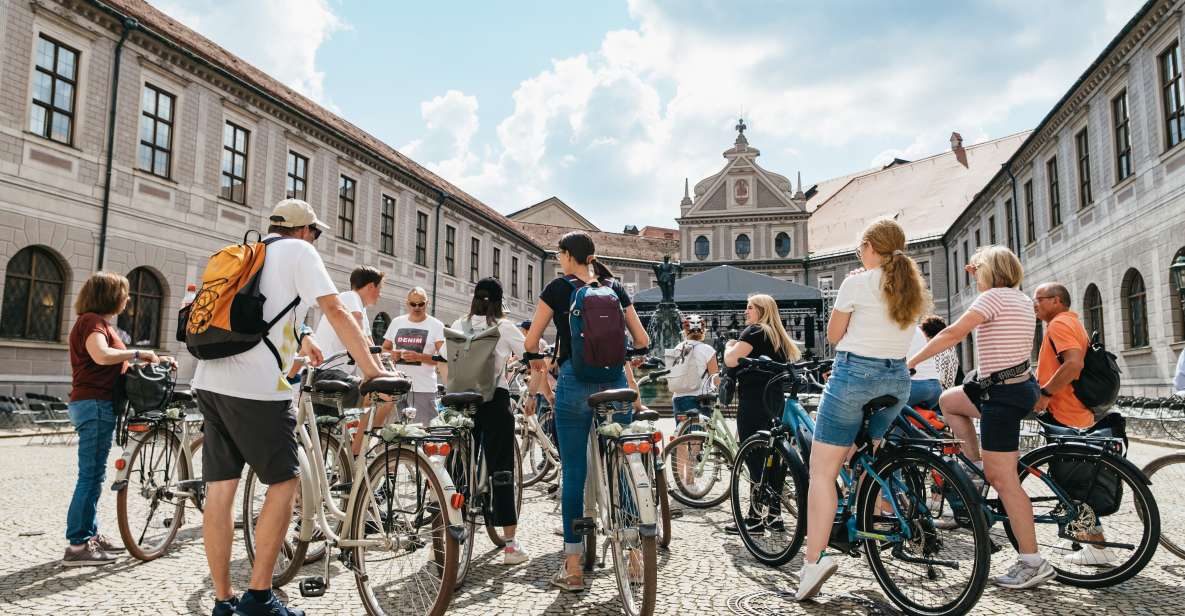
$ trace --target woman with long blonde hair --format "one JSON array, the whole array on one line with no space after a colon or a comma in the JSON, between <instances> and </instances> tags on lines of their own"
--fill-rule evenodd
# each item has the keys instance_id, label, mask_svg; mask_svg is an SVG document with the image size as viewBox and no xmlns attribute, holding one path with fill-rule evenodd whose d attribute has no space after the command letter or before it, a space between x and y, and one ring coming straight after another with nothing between
<instances>
[{"instance_id":1,"label":"woman with long blonde hair","mask_svg":"<svg viewBox=\"0 0 1185 616\"><path fill-rule=\"evenodd\" d=\"M814 596L838 567L831 557L821 555L829 540L837 507L836 480L863 423L863 406L875 398L891 394L898 402L872 415L868 429L870 439L879 441L906 403L910 393L910 376L905 363L918 319L929 309L930 298L918 266L905 252L906 238L903 230L895 221L884 219L869 224L863 232L856 252L863 267L852 272L840 285L826 334L837 351L832 373L824 389L817 417L810 459L807 526L807 546L796 599L803 600Z\"/></svg>"},{"instance_id":2,"label":"woman with long blonde hair","mask_svg":"<svg viewBox=\"0 0 1185 616\"><path fill-rule=\"evenodd\" d=\"M726 346L724 360L727 367L736 369L741 358L766 356L777 362L797 361L802 355L783 327L776 302L771 296L763 294L749 295L745 312L746 327L737 340L729 341ZM738 372L737 394L738 398L737 423L738 438L741 442L761 430L768 429L773 421L781 416L782 408L769 408L765 400L765 387L774 375L767 372L751 369ZM744 521L748 528L758 532L767 527L776 532L784 531L784 524L775 511L766 519L759 519L751 510ZM750 477L756 480L762 476L761 459L746 460ZM725 526L725 531L732 534L740 534L736 524Z\"/></svg>"}]
</instances>

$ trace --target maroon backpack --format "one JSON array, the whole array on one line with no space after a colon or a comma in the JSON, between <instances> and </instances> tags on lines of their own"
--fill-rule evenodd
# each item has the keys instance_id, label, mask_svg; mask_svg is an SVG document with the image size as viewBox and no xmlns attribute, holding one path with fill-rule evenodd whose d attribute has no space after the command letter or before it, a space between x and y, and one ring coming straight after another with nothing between
<instances>
[{"instance_id":1,"label":"maroon backpack","mask_svg":"<svg viewBox=\"0 0 1185 616\"><path fill-rule=\"evenodd\" d=\"M594 282L585 284L576 277L565 277L574 290L570 306L569 321L572 342L571 357L574 373L579 380L592 383L607 383L621 377L626 355L626 345L624 312L619 297L611 285Z\"/></svg>"}]
</instances>

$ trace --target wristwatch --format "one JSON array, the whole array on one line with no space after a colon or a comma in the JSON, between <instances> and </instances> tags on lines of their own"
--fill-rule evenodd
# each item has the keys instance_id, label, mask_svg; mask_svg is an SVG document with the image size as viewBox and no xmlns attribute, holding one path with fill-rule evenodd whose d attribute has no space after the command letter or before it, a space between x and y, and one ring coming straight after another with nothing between
<instances>
[{"instance_id":1,"label":"wristwatch","mask_svg":"<svg viewBox=\"0 0 1185 616\"><path fill-rule=\"evenodd\" d=\"M140 358L140 351L138 350L134 350L133 355L132 361L134 362L138 362Z\"/></svg>"},{"instance_id":2,"label":"wristwatch","mask_svg":"<svg viewBox=\"0 0 1185 616\"><path fill-rule=\"evenodd\" d=\"M1043 386L1040 390L1041 397L1042 396L1052 398L1054 394L1044 387Z\"/></svg>"}]
</instances>

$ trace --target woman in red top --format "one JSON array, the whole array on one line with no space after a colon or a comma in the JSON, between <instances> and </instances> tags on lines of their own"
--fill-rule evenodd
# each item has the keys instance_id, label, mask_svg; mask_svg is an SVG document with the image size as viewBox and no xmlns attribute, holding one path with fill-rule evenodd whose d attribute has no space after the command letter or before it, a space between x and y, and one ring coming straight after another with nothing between
<instances>
[{"instance_id":1,"label":"woman in red top","mask_svg":"<svg viewBox=\"0 0 1185 616\"><path fill-rule=\"evenodd\" d=\"M162 360L150 350L127 350L112 323L125 308L129 298L129 282L124 276L99 271L84 283L75 304L75 311L78 317L69 335L69 352L72 370L72 387L68 406L70 418L78 434L78 478L68 512L66 536L69 542L62 563L66 566L108 565L123 548L97 533L97 505L105 478L105 470L116 422L113 399L116 384L128 360L138 360L155 363Z\"/></svg>"}]
</instances>

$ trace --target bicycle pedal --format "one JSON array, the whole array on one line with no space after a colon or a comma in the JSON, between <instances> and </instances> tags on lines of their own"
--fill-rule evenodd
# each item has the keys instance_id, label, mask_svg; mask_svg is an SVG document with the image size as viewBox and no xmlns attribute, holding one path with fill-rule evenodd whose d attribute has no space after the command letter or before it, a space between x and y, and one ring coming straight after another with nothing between
<instances>
[{"instance_id":1,"label":"bicycle pedal","mask_svg":"<svg viewBox=\"0 0 1185 616\"><path fill-rule=\"evenodd\" d=\"M593 534L594 533L596 526L594 518L585 517L573 519L573 530L577 535L586 536Z\"/></svg>"},{"instance_id":2,"label":"bicycle pedal","mask_svg":"<svg viewBox=\"0 0 1185 616\"><path fill-rule=\"evenodd\" d=\"M684 515L684 510L681 508L671 508L669 511L669 516L671 520L682 518Z\"/></svg>"},{"instance_id":3,"label":"bicycle pedal","mask_svg":"<svg viewBox=\"0 0 1185 616\"><path fill-rule=\"evenodd\" d=\"M199 494L204 491L205 483L203 480L198 479L196 480L187 480L178 482L177 486L181 490L189 492L192 494Z\"/></svg>"},{"instance_id":4,"label":"bicycle pedal","mask_svg":"<svg viewBox=\"0 0 1185 616\"><path fill-rule=\"evenodd\" d=\"M169 517L162 519L162 528L168 528L172 526L173 518Z\"/></svg>"},{"instance_id":5,"label":"bicycle pedal","mask_svg":"<svg viewBox=\"0 0 1185 616\"><path fill-rule=\"evenodd\" d=\"M327 585L324 578L320 576L312 576L302 580L299 584L299 589L302 597L311 598L320 597L324 595L327 589Z\"/></svg>"}]
</instances>

